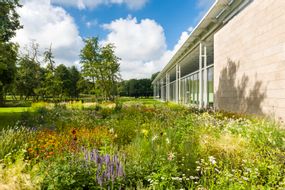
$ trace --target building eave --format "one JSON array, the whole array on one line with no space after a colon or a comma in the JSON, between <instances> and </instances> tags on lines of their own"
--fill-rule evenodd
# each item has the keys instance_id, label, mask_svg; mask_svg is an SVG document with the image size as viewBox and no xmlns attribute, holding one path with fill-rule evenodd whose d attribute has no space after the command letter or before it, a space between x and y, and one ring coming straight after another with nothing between
<instances>
[{"instance_id":1,"label":"building eave","mask_svg":"<svg viewBox=\"0 0 285 190\"><path fill-rule=\"evenodd\" d=\"M186 54L187 50L191 49L191 46L196 46L195 41L200 41L203 37L203 33L207 32L209 30L208 27L211 23L215 23L216 27L223 24L223 23L220 18L226 11L228 7L229 7L235 2L241 2L244 0L216 0L215 2L200 21L197 25L192 31L187 39L180 48L174 55L168 63L160 72L158 76L153 80L152 84L153 84L159 80L168 70L177 64L178 60L185 54Z\"/></svg>"}]
</instances>

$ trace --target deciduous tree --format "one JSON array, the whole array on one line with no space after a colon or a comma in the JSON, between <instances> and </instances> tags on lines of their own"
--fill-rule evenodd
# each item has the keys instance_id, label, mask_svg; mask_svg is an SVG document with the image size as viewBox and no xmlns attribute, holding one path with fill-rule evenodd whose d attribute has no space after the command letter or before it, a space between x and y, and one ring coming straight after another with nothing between
<instances>
[{"instance_id":1,"label":"deciduous tree","mask_svg":"<svg viewBox=\"0 0 285 190\"><path fill-rule=\"evenodd\" d=\"M15 36L16 30L21 28L19 20L19 16L16 11L16 8L21 6L20 5L18 0L0 0L0 105L4 103L4 90L5 86L11 84L14 80L16 69L17 52L18 48L14 43L10 42L11 38Z\"/></svg>"},{"instance_id":2,"label":"deciduous tree","mask_svg":"<svg viewBox=\"0 0 285 190\"><path fill-rule=\"evenodd\" d=\"M85 40L85 47L81 51L80 57L81 57L82 72L84 77L86 77L92 81L95 94L102 96L106 99L113 99L114 92L113 92L116 87L116 82L120 78L119 71L119 58L115 55L114 50L114 45L108 44L102 47L99 45L98 38L94 37Z\"/></svg>"}]
</instances>

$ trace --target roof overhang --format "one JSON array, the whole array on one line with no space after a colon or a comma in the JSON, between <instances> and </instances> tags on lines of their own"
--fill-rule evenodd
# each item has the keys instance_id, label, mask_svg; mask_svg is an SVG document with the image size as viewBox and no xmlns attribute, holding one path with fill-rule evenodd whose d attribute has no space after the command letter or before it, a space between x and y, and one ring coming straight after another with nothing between
<instances>
[{"instance_id":1,"label":"roof overhang","mask_svg":"<svg viewBox=\"0 0 285 190\"><path fill-rule=\"evenodd\" d=\"M203 40L205 36L209 33L209 31L213 32L217 30L224 24L225 24L225 18L229 15L242 3L250 0L216 0L215 2L201 20L197 25L192 31L187 39L177 52L174 55L168 63L153 81L152 83L154 83L160 79L165 73L181 60L181 59L187 52L191 51L192 47L194 47L198 45L196 44ZM210 28L208 27L211 26Z\"/></svg>"}]
</instances>

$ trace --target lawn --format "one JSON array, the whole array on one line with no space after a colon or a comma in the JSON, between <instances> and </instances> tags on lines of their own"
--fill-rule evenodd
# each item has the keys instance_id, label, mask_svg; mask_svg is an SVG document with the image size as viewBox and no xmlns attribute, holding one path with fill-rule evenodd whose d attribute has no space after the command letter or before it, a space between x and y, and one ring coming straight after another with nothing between
<instances>
[{"instance_id":1,"label":"lawn","mask_svg":"<svg viewBox=\"0 0 285 190\"><path fill-rule=\"evenodd\" d=\"M4 107L2 108L1 106L0 111L0 113L17 113L26 112L30 110L30 108L28 107Z\"/></svg>"},{"instance_id":2,"label":"lawn","mask_svg":"<svg viewBox=\"0 0 285 190\"><path fill-rule=\"evenodd\" d=\"M0 133L0 189L281 189L285 189L285 130L277 123L265 119L226 113L207 111L200 111L194 108L188 108L169 103L164 103L149 99L124 98L115 103L107 102L99 104L92 104L72 103L53 105L42 103L35 105L34 113L24 112L19 121L13 128L3 129Z\"/></svg>"},{"instance_id":3,"label":"lawn","mask_svg":"<svg viewBox=\"0 0 285 190\"><path fill-rule=\"evenodd\" d=\"M3 107L5 108L0 108L0 129L15 125L16 122L21 119L21 117L22 113L32 111L32 109L28 107Z\"/></svg>"}]
</instances>

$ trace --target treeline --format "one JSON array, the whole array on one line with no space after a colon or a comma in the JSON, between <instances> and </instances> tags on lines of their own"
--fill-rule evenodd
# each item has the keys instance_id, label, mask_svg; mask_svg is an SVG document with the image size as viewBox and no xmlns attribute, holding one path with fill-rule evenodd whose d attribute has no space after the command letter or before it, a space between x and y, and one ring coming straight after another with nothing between
<instances>
[{"instance_id":1,"label":"treeline","mask_svg":"<svg viewBox=\"0 0 285 190\"><path fill-rule=\"evenodd\" d=\"M152 82L159 73L159 71L151 76L151 78L139 79L132 79L123 81L119 83L119 95L122 96L141 97L149 97L153 96L153 89Z\"/></svg>"},{"instance_id":2,"label":"treeline","mask_svg":"<svg viewBox=\"0 0 285 190\"><path fill-rule=\"evenodd\" d=\"M14 44L10 47L15 47L14 51L6 55L12 57L14 61L4 60L6 65L10 67L0 73L1 78L0 85L1 96L0 99L1 104L5 103L6 96L9 95L15 100L31 100L36 101L41 100L48 101L60 101L64 99L78 99L80 94L84 94L93 95L93 99L100 100L112 100L118 94L117 85L120 79L119 70L119 59L114 54L114 46L110 44L103 46L99 46L98 38L85 39L85 47L81 50L80 57L81 71L74 66L68 67L62 64L56 66L55 59L53 55L51 47L41 54L39 52L39 44L32 41L30 45L25 48L24 52L19 53L16 44ZM4 57L2 55L0 59Z\"/></svg>"},{"instance_id":3,"label":"treeline","mask_svg":"<svg viewBox=\"0 0 285 190\"><path fill-rule=\"evenodd\" d=\"M50 48L44 52L42 60L40 60L39 55L39 45L33 42L30 46L25 49L25 52L17 56L17 60L13 72L14 77L10 84L5 85L3 89L4 96L5 98L7 94L12 96L15 100L19 99L24 100L30 99L35 100L53 98L62 99L63 97L78 98L80 92L87 89L87 81L83 78L81 74L75 66L67 67L62 64L56 67L54 59L51 48ZM44 67L41 65L47 65Z\"/></svg>"},{"instance_id":4,"label":"treeline","mask_svg":"<svg viewBox=\"0 0 285 190\"><path fill-rule=\"evenodd\" d=\"M109 44L105 46L101 47L98 44L98 38L91 38L86 40L85 41L85 46L82 50L80 56L80 62L83 69L79 70L74 66L68 67L62 64L56 66L55 60L52 51L51 47L45 51L41 56L39 53L39 44L32 42L29 46L25 48L25 52L17 55L16 65L14 69L9 71L13 76L13 80L8 84L3 87L3 96L10 95L14 99L39 101L37 100L53 100L74 99L78 99L80 94L94 95L95 99L113 99L114 96L118 94L117 89L117 83L120 79L119 74L119 67L118 58L114 56L113 46Z\"/></svg>"}]
</instances>

